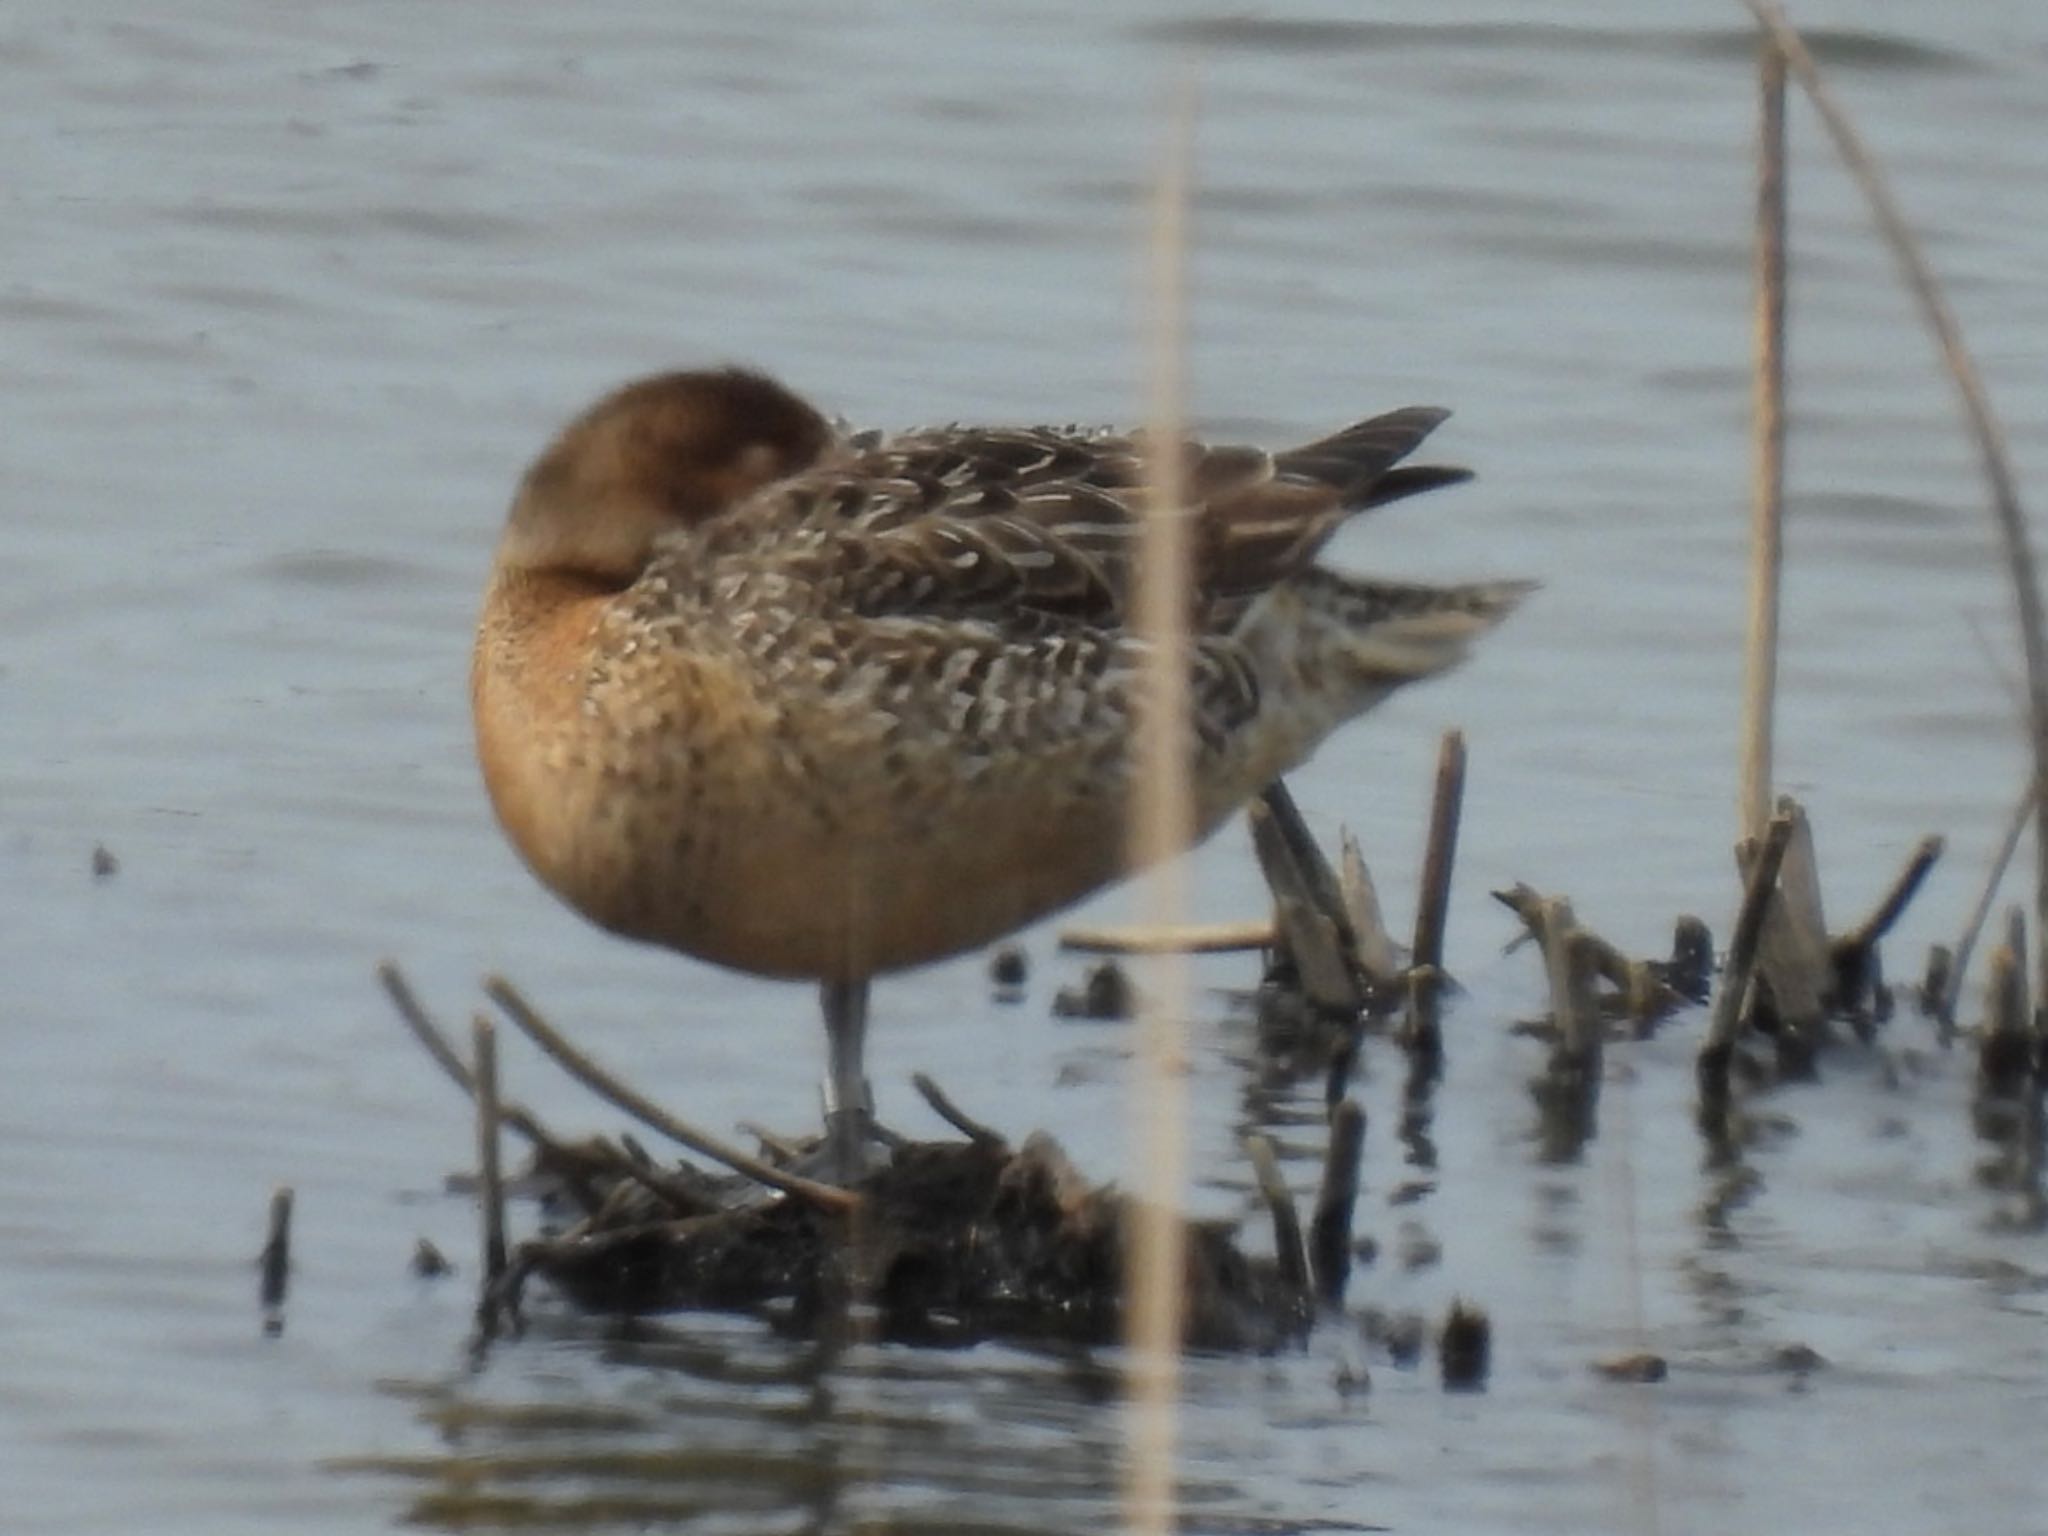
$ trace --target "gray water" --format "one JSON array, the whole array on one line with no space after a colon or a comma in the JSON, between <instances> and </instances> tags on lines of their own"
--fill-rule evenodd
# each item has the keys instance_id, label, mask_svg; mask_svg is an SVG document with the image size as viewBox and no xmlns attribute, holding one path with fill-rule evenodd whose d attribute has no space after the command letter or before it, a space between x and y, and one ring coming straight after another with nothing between
<instances>
[{"instance_id":1,"label":"gray water","mask_svg":"<svg viewBox=\"0 0 2048 1536\"><path fill-rule=\"evenodd\" d=\"M1277 444L1410 400L1456 406L1439 447L1482 478L1343 534L1335 559L1405 576L1534 575L1546 589L1472 666L1341 736L1296 783L1316 828L1355 827L1405 923L1437 733L1461 724L1473 755L1449 958L1469 989L1451 1015L1432 1194L1407 1206L1395 1060L1369 1059L1366 1228L1384 1250L1356 1298L1435 1314L1457 1293L1491 1310L1497 1342L1490 1390L1454 1398L1333 1327L1296 1355L1190 1362L1183 1430L1190 1528L1514 1532L2041 1529L2044 1239L2002 1227L1967 1126L1968 1063L1902 1020L1883 1060L1848 1051L1819 1088L1780 1093L1747 1199L1727 1207L1689 1126L1696 1016L1611 1059L1600 1138L1576 1165L1541 1161L1525 1084L1541 1053L1504 1024L1540 1008L1540 978L1487 889L1526 878L1627 947L1659 950L1681 909L1728 927L1744 524L1752 75L1740 9L1708 0L1265 9L1074 3L267 7L220 0L156 14L88 3L0 19L0 420L0 1471L10 1531L326 1532L453 1524L465 1490L504 1526L1097 1531L1114 1519L1118 1427L1108 1362L867 1347L829 1361L735 1321L686 1317L637 1339L544 1306L535 1333L474 1363L467 1350L473 1212L441 1184L470 1154L464 1109L392 1023L370 974L390 954L455 1022L503 967L596 1053L705 1124L808 1122L819 1043L809 996L619 945L559 909L519 868L491 825L467 749L467 628L509 484L549 430L597 391L639 370L705 359L758 363L852 420L1129 420L1140 402L1137 235L1168 82L1192 62L1203 98L1192 372L1202 426ZM1890 952L1900 972L1958 927L2022 777L2007 592L1951 392L1808 114L1796 111L1793 497L1779 776L1816 818L1832 917L1854 917L1928 830L1950 850ZM2048 484L2047 13L2031 0L1800 5L1946 278L2032 487ZM1052 1021L1050 992L1076 972L1041 930L1026 1005L997 1009L973 959L883 985L873 1060L885 1115L915 1129L914 1068L1011 1130L1048 1126L1093 1173L1125 1173L1126 1033ZM1243 1212L1247 1026L1205 993L1191 1077L1197 1209ZM252 1261L273 1184L298 1189L297 1265L283 1337L260 1336ZM1194 863L1203 917L1261 908L1240 831ZM613 1122L514 1047L512 1089L566 1127ZM1617 1387L1588 1362L1645 1347L1673 1362L1662 1387ZM407 1274L420 1235L466 1265L440 1285ZM1250 963L1214 961L1205 981L1244 985ZM1829 1364L1780 1369L1795 1343Z\"/></svg>"}]
</instances>

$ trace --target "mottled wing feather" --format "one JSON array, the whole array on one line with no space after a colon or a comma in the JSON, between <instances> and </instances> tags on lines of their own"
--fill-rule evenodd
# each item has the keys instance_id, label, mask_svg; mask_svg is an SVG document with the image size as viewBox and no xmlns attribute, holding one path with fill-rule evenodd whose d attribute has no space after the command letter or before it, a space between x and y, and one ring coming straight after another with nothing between
<instances>
[{"instance_id":1,"label":"mottled wing feather","mask_svg":"<svg viewBox=\"0 0 2048 1536\"><path fill-rule=\"evenodd\" d=\"M857 613L985 619L1031 631L1048 621L1113 627L1124 622L1137 553L1147 454L1144 436L1052 427L984 428L949 426L883 438L849 437L842 452L811 470L768 489L727 518L724 536L755 545L780 533L812 548L843 573L837 596ZM1353 511L1464 477L1463 470L1395 467L1444 417L1442 410L1409 408L1363 421L1319 441L1276 455L1252 447L1183 443L1194 628L1213 633L1229 628L1250 598L1309 565L1336 527Z\"/></svg>"}]
</instances>

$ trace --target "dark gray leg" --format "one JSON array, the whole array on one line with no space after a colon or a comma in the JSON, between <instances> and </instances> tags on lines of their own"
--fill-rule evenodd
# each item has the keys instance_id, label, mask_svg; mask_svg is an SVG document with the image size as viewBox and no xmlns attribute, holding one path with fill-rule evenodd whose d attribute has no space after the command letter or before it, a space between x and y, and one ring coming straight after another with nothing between
<instances>
[{"instance_id":1,"label":"dark gray leg","mask_svg":"<svg viewBox=\"0 0 2048 1536\"><path fill-rule=\"evenodd\" d=\"M852 1183L865 1174L868 1134L873 1118L873 1099L863 1067L869 984L865 978L851 982L827 981L821 985L821 1001L828 1039L828 1069L823 1088L828 1176L841 1183Z\"/></svg>"}]
</instances>

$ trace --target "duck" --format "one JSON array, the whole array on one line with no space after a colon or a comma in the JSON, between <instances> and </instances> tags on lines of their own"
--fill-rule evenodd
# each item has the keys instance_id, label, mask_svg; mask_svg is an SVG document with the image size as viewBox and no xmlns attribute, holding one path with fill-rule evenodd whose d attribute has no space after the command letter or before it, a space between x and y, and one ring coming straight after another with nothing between
<instances>
[{"instance_id":1,"label":"duck","mask_svg":"<svg viewBox=\"0 0 2048 1536\"><path fill-rule=\"evenodd\" d=\"M562 427L520 478L488 575L470 668L475 747L489 801L511 844L542 885L601 928L739 972L815 983L827 1032L822 1173L849 1184L866 1172L874 1109L864 1061L871 981L993 943L1131 873L1126 825L1135 702L1148 647L1130 612L1151 445L1144 433L1072 426L940 426L889 433L850 430L762 372L721 366L665 372L617 387ZM1471 478L1464 468L1406 462L1448 412L1407 406L1283 451L1182 441L1187 592L1188 765L1197 840L1392 692L1445 671L1515 608L1531 584L1514 580L1433 585L1349 576L1319 562L1330 537L1353 515Z\"/></svg>"}]
</instances>

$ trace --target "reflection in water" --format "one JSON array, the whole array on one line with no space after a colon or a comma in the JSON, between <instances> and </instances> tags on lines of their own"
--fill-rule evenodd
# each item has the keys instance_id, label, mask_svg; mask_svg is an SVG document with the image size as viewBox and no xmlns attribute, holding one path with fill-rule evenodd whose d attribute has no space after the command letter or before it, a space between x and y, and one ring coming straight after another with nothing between
<instances>
[{"instance_id":1,"label":"reflection in water","mask_svg":"<svg viewBox=\"0 0 2048 1536\"><path fill-rule=\"evenodd\" d=\"M1101 1430L1117 1388L1111 1369L1083 1353L1067 1358L978 1351L962 1356L860 1345L786 1344L716 1319L684 1323L557 1324L550 1338L529 1337L487 1361L481 1374L450 1383L386 1382L383 1390L406 1401L446 1446L440 1453L339 1458L328 1465L335 1473L407 1481L404 1519L422 1527L587 1529L641 1523L684 1531L846 1531L881 1518L893 1529L941 1532L1090 1532L1116 1522L1121 1443ZM1186 1529L1363 1529L1340 1522L1275 1522L1229 1480L1190 1477L1182 1483L1182 1523Z\"/></svg>"}]
</instances>

